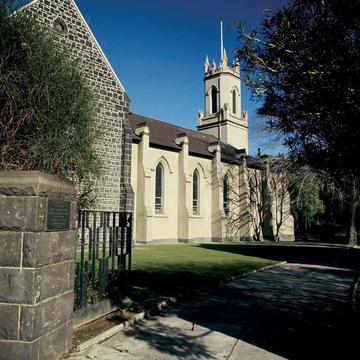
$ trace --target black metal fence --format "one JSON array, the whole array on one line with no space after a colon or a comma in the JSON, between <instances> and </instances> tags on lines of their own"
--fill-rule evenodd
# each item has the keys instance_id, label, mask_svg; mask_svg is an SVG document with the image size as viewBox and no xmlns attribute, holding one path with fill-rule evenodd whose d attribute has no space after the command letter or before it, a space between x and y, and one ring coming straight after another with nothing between
<instances>
[{"instance_id":1,"label":"black metal fence","mask_svg":"<svg viewBox=\"0 0 360 360\"><path fill-rule=\"evenodd\" d=\"M108 297L109 292L109 288L114 281L121 282L121 277L126 275L131 269L132 235L132 213L80 211L78 217L78 229L79 233L76 248L75 291L75 296L74 311L87 306L87 304L100 302Z\"/></svg>"}]
</instances>

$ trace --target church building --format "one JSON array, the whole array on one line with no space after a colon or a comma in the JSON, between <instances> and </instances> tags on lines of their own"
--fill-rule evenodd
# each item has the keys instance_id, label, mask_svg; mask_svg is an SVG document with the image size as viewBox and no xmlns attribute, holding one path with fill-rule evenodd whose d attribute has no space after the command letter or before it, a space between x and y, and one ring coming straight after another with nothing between
<instances>
[{"instance_id":1,"label":"church building","mask_svg":"<svg viewBox=\"0 0 360 360\"><path fill-rule=\"evenodd\" d=\"M204 85L205 111L198 111L197 131L183 128L171 124L132 113L129 114L129 122L133 132L131 181L135 194L135 224L134 231L136 242L140 243L163 242L195 242L252 240L256 235L256 227L260 229L259 240L264 237L291 240L293 232L293 221L290 211L288 197L284 199L281 211L287 213L277 232L273 223L276 210L273 204L268 209L270 216L260 225L261 217L257 215L249 181L255 176L264 178L264 170L256 160L248 156L248 114L241 109L240 74L239 64L228 65L228 60L224 49L219 66L213 61L210 67L207 56L204 65ZM277 200L273 198L269 205ZM259 185L255 192L259 193Z\"/></svg>"},{"instance_id":2,"label":"church building","mask_svg":"<svg viewBox=\"0 0 360 360\"><path fill-rule=\"evenodd\" d=\"M258 240L265 238L281 240L293 240L294 227L290 209L289 195L287 191L280 195L274 191L274 182L270 180L271 171L265 160L248 156L248 114L241 109L240 67L236 63L229 65L225 49L218 65L214 61L210 64L207 56L204 65L204 111L199 111L197 117L197 130L187 129L165 122L130 112L128 96L82 15L74 0L33 0L26 9L35 15L42 26L52 33L56 43L67 48L72 57L79 60L79 65L90 88L94 94L97 117L97 126L101 127L102 134L95 145L103 166L103 173L96 186L97 200L96 211L125 211L134 213L134 242L142 244L188 242ZM280 207L276 205L281 198L282 202Z\"/></svg>"}]
</instances>

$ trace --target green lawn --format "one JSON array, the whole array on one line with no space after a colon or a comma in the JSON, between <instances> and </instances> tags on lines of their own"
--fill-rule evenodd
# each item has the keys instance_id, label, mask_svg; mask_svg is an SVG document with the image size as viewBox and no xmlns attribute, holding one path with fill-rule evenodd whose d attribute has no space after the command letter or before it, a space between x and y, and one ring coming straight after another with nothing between
<instances>
[{"instance_id":1,"label":"green lawn","mask_svg":"<svg viewBox=\"0 0 360 360\"><path fill-rule=\"evenodd\" d=\"M174 296L178 297L193 294L195 290L202 290L216 285L222 280L268 265L276 263L275 261L258 257L244 255L234 252L225 251L220 245L212 244L210 249L200 245L175 244L177 245L159 245L136 247L133 252L133 264L128 286L122 292L121 296L124 307L139 309L148 308L162 301Z\"/></svg>"},{"instance_id":2,"label":"green lawn","mask_svg":"<svg viewBox=\"0 0 360 360\"><path fill-rule=\"evenodd\" d=\"M201 245L175 244L173 245L159 245L135 247L133 250L133 261L132 266L133 270L150 272L155 273L188 273L196 277L203 276L219 279L224 279L267 265L274 263L274 261L251 256L247 256L237 253L223 251L223 245L212 244L210 249Z\"/></svg>"},{"instance_id":3,"label":"green lawn","mask_svg":"<svg viewBox=\"0 0 360 360\"><path fill-rule=\"evenodd\" d=\"M108 288L111 298L122 307L137 310L147 308L171 297L187 296L197 290L201 290L215 286L221 281L252 270L281 261L296 262L305 262L321 265L334 262L334 266L352 269L360 271L360 251L356 249L348 249L344 247L314 247L299 243L265 243L218 244L205 244L191 245L185 244L141 246L133 249L132 271L126 280L123 276L118 284L114 283Z\"/></svg>"}]
</instances>

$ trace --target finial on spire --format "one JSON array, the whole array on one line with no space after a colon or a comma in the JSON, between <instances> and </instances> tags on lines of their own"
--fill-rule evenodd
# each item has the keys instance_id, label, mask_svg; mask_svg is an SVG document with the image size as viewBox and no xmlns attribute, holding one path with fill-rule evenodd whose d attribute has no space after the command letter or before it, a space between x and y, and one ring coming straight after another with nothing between
<instances>
[{"instance_id":1,"label":"finial on spire","mask_svg":"<svg viewBox=\"0 0 360 360\"><path fill-rule=\"evenodd\" d=\"M227 60L228 62L226 51L227 50L223 49L223 55L222 59L221 64L222 69L225 70L227 69Z\"/></svg>"},{"instance_id":2,"label":"finial on spire","mask_svg":"<svg viewBox=\"0 0 360 360\"><path fill-rule=\"evenodd\" d=\"M240 75L240 65L237 59L234 59L232 67L232 70L234 74Z\"/></svg>"},{"instance_id":3,"label":"finial on spire","mask_svg":"<svg viewBox=\"0 0 360 360\"><path fill-rule=\"evenodd\" d=\"M216 64L214 59L213 58L212 65L212 71L216 71Z\"/></svg>"},{"instance_id":4,"label":"finial on spire","mask_svg":"<svg viewBox=\"0 0 360 360\"><path fill-rule=\"evenodd\" d=\"M205 61L204 66L204 70L206 74L209 70L209 66L210 66L208 58L208 57L207 55Z\"/></svg>"},{"instance_id":5,"label":"finial on spire","mask_svg":"<svg viewBox=\"0 0 360 360\"><path fill-rule=\"evenodd\" d=\"M201 126L202 125L202 121L204 117L204 114L202 110L198 110L198 115L197 113L198 117L198 126Z\"/></svg>"},{"instance_id":6,"label":"finial on spire","mask_svg":"<svg viewBox=\"0 0 360 360\"><path fill-rule=\"evenodd\" d=\"M226 52L226 49L224 49L223 52L223 61L225 61L227 63L228 60Z\"/></svg>"}]
</instances>

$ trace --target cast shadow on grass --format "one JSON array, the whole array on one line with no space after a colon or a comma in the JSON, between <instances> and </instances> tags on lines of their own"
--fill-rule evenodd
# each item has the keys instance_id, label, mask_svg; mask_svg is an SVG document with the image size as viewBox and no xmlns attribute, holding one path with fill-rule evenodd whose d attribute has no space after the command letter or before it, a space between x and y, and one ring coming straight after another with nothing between
<instances>
[{"instance_id":1,"label":"cast shadow on grass","mask_svg":"<svg viewBox=\"0 0 360 360\"><path fill-rule=\"evenodd\" d=\"M266 244L248 245L226 244L201 244L200 247L211 250L228 252L243 255L263 258L266 259L280 261L286 261L292 263L310 264L352 269L360 271L360 250L358 249L330 248L293 245L284 245L278 244L270 245Z\"/></svg>"},{"instance_id":2,"label":"cast shadow on grass","mask_svg":"<svg viewBox=\"0 0 360 360\"><path fill-rule=\"evenodd\" d=\"M125 282L120 278L119 285L114 287L112 292L113 298L117 297L122 305L134 311L151 308L160 302L175 297L182 300L190 298L199 292L207 290L215 287L225 280L233 276L241 274L258 268L262 265L266 265L272 262L262 260L261 262L257 261L252 262L248 261L243 262L239 262L234 261L220 266L212 264L197 264L185 265L180 269L175 264L174 266L166 265L166 270L162 267L157 268L155 267L144 270L132 270Z\"/></svg>"},{"instance_id":3,"label":"cast shadow on grass","mask_svg":"<svg viewBox=\"0 0 360 360\"><path fill-rule=\"evenodd\" d=\"M213 287L219 284L221 278L217 276L212 276L198 275L190 272L182 271L170 271L166 272L162 271L144 271L136 270L131 272L127 279L116 287L112 297L114 299L118 296L118 301L124 306L136 311L145 309L146 310L155 306L162 301L167 300L173 297L186 299L198 292Z\"/></svg>"}]
</instances>

